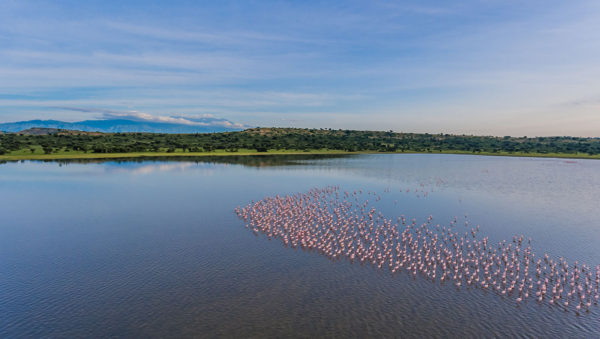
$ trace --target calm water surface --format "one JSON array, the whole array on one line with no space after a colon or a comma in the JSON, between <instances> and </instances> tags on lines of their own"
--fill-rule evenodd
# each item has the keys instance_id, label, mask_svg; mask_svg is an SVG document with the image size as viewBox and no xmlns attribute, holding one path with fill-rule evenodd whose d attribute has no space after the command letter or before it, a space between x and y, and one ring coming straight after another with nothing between
<instances>
[{"instance_id":1,"label":"calm water surface","mask_svg":"<svg viewBox=\"0 0 600 339\"><path fill-rule=\"evenodd\" d=\"M479 290L442 285L403 274L394 274L344 260L332 261L316 253L291 249L247 230L232 209L275 194L291 194L329 185L338 185L344 190L378 191L383 197L376 207L393 219L402 214L423 223L432 214L436 223L448 225L456 215L461 221L467 215L471 225L480 225L481 236L489 236L493 243L522 234L533 239L533 251L593 265L600 264L600 161L440 155L385 155L324 158L316 157L248 157L80 162L22 162L0 164L0 337L275 337L548 337L600 337L600 312L597 306L580 315L532 302L517 306L513 300Z\"/></svg>"}]
</instances>

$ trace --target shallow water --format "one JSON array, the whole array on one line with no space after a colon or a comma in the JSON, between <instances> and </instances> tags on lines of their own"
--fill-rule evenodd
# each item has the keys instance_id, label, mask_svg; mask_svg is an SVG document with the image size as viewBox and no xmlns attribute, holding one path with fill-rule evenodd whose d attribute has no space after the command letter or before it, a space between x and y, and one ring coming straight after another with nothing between
<instances>
[{"instance_id":1,"label":"shallow water","mask_svg":"<svg viewBox=\"0 0 600 339\"><path fill-rule=\"evenodd\" d=\"M383 199L376 206L391 219L403 214L422 223L432 214L435 222L447 226L454 217L479 226L482 235L489 236L492 243L520 234L532 238L533 251L593 265L600 264L598 245L600 238L600 161L420 154L394 155L385 154L342 157L253 157L104 161L92 162L21 162L0 164L0 337L78 337L85 336L204 337L225 336L246 337L319 336L342 337L498 337L597 337L600 332L599 306L579 316L556 307L529 302L517 306L513 299L469 287L458 290L454 285L436 283L402 273L394 274L344 260L332 261L316 253L284 247L282 243L248 231L234 213L234 207L277 194L291 194L336 184L343 190L377 191Z\"/></svg>"}]
</instances>

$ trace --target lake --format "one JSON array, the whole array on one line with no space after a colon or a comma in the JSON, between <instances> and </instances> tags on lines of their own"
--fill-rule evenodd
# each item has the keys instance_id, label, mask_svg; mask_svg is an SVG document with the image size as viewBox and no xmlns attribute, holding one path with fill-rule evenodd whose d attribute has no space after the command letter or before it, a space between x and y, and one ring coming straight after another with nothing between
<instances>
[{"instance_id":1,"label":"lake","mask_svg":"<svg viewBox=\"0 0 600 339\"><path fill-rule=\"evenodd\" d=\"M282 241L249 231L233 209L267 197L305 192L315 187L339 186L341 191L378 192L377 209L394 220L401 214L422 224L431 215L435 223L448 226L454 219L480 226L480 233L494 243L520 235L530 239L536 256L561 257L593 267L600 263L600 161L431 154L384 154L343 156L279 156L137 159L95 161L19 162L0 163L0 337L459 337L598 337L600 331L599 306L579 313L531 300L517 305L514 298L472 287L458 287L403 273L397 274L347 260L333 260L314 251L285 247Z\"/></svg>"}]
</instances>

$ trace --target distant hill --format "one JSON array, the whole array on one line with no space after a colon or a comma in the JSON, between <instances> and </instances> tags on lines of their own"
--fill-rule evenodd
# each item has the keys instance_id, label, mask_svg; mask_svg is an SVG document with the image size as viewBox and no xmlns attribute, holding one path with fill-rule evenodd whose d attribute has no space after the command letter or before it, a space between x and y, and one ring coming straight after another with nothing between
<instances>
[{"instance_id":1,"label":"distant hill","mask_svg":"<svg viewBox=\"0 0 600 339\"><path fill-rule=\"evenodd\" d=\"M159 133L204 133L217 132L238 131L242 128L234 128L232 123L225 119L209 118L201 118L199 119L194 119L192 124L177 123L120 119L94 120L90 120L75 122L67 122L55 120L34 120L6 123L0 123L0 131L7 132L18 132L34 128L39 128L82 131L91 132L113 133L134 132Z\"/></svg>"},{"instance_id":2,"label":"distant hill","mask_svg":"<svg viewBox=\"0 0 600 339\"><path fill-rule=\"evenodd\" d=\"M70 130L51 128L39 128L35 127L37 128L32 128L17 132L17 134L22 135L55 135L53 134L60 135L100 135L105 134L100 132L92 132L82 131Z\"/></svg>"}]
</instances>

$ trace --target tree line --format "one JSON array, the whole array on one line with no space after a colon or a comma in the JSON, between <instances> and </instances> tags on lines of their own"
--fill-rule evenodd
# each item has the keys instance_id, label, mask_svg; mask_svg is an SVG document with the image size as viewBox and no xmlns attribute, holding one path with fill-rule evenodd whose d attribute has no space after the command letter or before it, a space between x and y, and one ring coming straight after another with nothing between
<instances>
[{"instance_id":1,"label":"tree line","mask_svg":"<svg viewBox=\"0 0 600 339\"><path fill-rule=\"evenodd\" d=\"M390 131L368 131L317 129L275 128L255 128L237 132L186 134L132 133L114 133L95 135L85 134L56 133L44 135L0 134L0 154L6 154L15 151L50 154L68 152L104 153L161 152L198 152L252 150L263 152L270 150L325 150L388 152L450 152L454 151L478 153L549 153L600 155L600 138L564 137L504 137L436 134L397 133Z\"/></svg>"}]
</instances>

